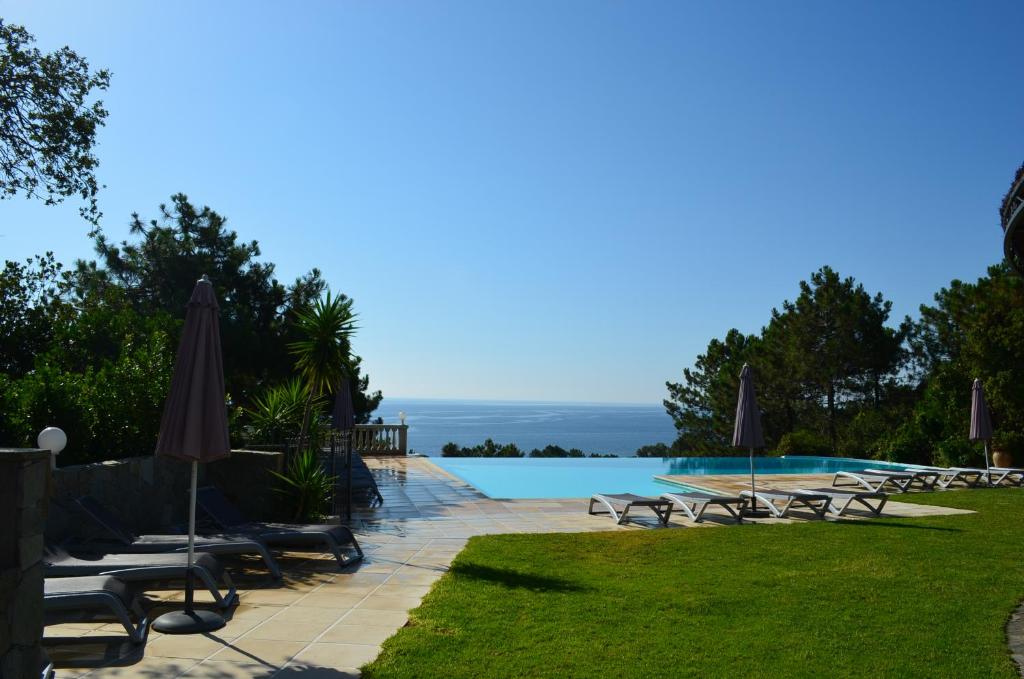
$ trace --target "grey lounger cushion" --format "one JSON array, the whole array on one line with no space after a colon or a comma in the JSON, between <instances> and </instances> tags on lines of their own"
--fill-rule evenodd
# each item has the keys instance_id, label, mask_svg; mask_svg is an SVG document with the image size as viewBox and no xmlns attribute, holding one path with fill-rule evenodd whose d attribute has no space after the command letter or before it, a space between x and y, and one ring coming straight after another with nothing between
<instances>
[{"instance_id":1,"label":"grey lounger cushion","mask_svg":"<svg viewBox=\"0 0 1024 679\"><path fill-rule=\"evenodd\" d=\"M125 582L160 582L185 579L188 568L187 553L137 554L72 555L60 548L47 546L44 555L44 574L48 577L66 577L96 575L113 575ZM229 608L237 597L229 576L220 563L213 555L206 553L197 553L193 565L193 573L222 608ZM222 593L217 584L220 579L228 588L227 593Z\"/></svg>"},{"instance_id":2,"label":"grey lounger cushion","mask_svg":"<svg viewBox=\"0 0 1024 679\"><path fill-rule=\"evenodd\" d=\"M197 489L197 500L200 507L220 528L226 531L256 536L269 545L283 548L306 549L320 549L325 547L332 552L340 566L344 567L363 559L363 552L354 535L348 527L336 524L295 524L254 522L248 520L216 487L205 487ZM340 545L350 544L356 552L356 556L347 558L341 554Z\"/></svg>"},{"instance_id":3,"label":"grey lounger cushion","mask_svg":"<svg viewBox=\"0 0 1024 679\"><path fill-rule=\"evenodd\" d=\"M647 497L629 493L620 493L618 494L596 494L591 497L588 510L588 514L610 514L620 525L626 523L630 509L634 507L645 507L651 509L657 517L661 525L667 526L671 513L673 505L671 501L660 498ZM594 511L595 505L605 506L605 510Z\"/></svg>"},{"instance_id":4,"label":"grey lounger cushion","mask_svg":"<svg viewBox=\"0 0 1024 679\"><path fill-rule=\"evenodd\" d=\"M43 608L48 624L91 619L96 612L108 613L120 622L133 642L140 643L145 640L149 624L125 583L112 576L80 576L64 578L45 578L44 583L44 593ZM137 626L132 621L128 611L134 611L139 619Z\"/></svg>"},{"instance_id":5,"label":"grey lounger cushion","mask_svg":"<svg viewBox=\"0 0 1024 679\"><path fill-rule=\"evenodd\" d=\"M83 496L74 501L78 508L109 536L111 540L93 540L81 546L87 551L134 553L158 553L180 551L187 551L188 539L187 534L166 534L138 535L126 524L91 497ZM255 535L220 535L196 536L195 545L196 552L209 552L215 554L255 554L261 558L274 578L281 578L281 572L279 566L265 543Z\"/></svg>"}]
</instances>

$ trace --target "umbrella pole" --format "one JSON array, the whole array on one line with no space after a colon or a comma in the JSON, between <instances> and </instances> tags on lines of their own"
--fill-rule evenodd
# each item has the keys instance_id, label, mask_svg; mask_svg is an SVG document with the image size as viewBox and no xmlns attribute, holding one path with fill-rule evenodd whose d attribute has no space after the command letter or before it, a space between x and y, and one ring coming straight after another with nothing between
<instances>
[{"instance_id":1,"label":"umbrella pole","mask_svg":"<svg viewBox=\"0 0 1024 679\"><path fill-rule=\"evenodd\" d=\"M222 628L227 623L220 615L213 611L205 610L194 611L193 584L193 577L196 499L198 462L193 459L191 466L189 517L189 529L186 576L185 607L183 611L168 612L154 620L152 627L159 632L171 634L186 634L207 632Z\"/></svg>"},{"instance_id":2,"label":"umbrella pole","mask_svg":"<svg viewBox=\"0 0 1024 679\"><path fill-rule=\"evenodd\" d=\"M193 614L194 580L193 576L195 529L195 518L198 462L193 459L191 466L188 541L185 610L185 614Z\"/></svg>"},{"instance_id":3,"label":"umbrella pole","mask_svg":"<svg viewBox=\"0 0 1024 679\"><path fill-rule=\"evenodd\" d=\"M755 484L754 455L754 450L752 447L749 454L751 482L751 513L756 513L757 511L756 489Z\"/></svg>"},{"instance_id":4,"label":"umbrella pole","mask_svg":"<svg viewBox=\"0 0 1024 679\"><path fill-rule=\"evenodd\" d=\"M986 468L987 473L988 472L986 481L990 486L992 482L991 475L991 470L989 461L990 457L989 452L989 441L985 439L984 444L984 449Z\"/></svg>"},{"instance_id":5,"label":"umbrella pole","mask_svg":"<svg viewBox=\"0 0 1024 679\"><path fill-rule=\"evenodd\" d=\"M346 501L346 518L349 523L352 519L352 489L353 485L352 476L352 450L351 431L344 432L344 444L346 452L346 482L347 486Z\"/></svg>"}]
</instances>

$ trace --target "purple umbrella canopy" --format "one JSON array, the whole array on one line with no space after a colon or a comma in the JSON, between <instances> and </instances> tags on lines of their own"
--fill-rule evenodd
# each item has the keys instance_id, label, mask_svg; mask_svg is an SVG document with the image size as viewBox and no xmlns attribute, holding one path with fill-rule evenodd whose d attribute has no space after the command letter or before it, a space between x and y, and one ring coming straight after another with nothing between
<instances>
[{"instance_id":1,"label":"purple umbrella canopy","mask_svg":"<svg viewBox=\"0 0 1024 679\"><path fill-rule=\"evenodd\" d=\"M205 276L196 283L186 309L186 316L167 399L165 404L155 453L191 463L186 590L184 610L165 613L153 621L153 629L166 633L178 634L208 632L225 626L224 619L212 611L193 609L193 570L195 546L195 519L198 464L211 462L229 456L230 448L217 301L210 281Z\"/></svg>"},{"instance_id":2,"label":"purple umbrella canopy","mask_svg":"<svg viewBox=\"0 0 1024 679\"><path fill-rule=\"evenodd\" d=\"M753 381L753 372L748 364L744 364L740 374L740 383L732 443L733 447L748 448L749 452L751 490L751 503L749 509L744 511L746 516L765 516L764 512L758 510L756 494L755 477L754 448L761 448L765 446L761 422L761 416L755 393Z\"/></svg>"},{"instance_id":3,"label":"purple umbrella canopy","mask_svg":"<svg viewBox=\"0 0 1024 679\"><path fill-rule=\"evenodd\" d=\"M178 350L168 396L165 403L156 450L156 455L166 455L186 461L206 463L229 456L230 448L219 326L219 307L210 281L204 276L196 284L187 306L185 322Z\"/></svg>"},{"instance_id":4,"label":"purple umbrella canopy","mask_svg":"<svg viewBox=\"0 0 1024 679\"><path fill-rule=\"evenodd\" d=\"M733 447L746 448L761 448L765 446L761 422L761 417L753 382L753 372L748 364L744 364L740 376L740 383L732 443Z\"/></svg>"},{"instance_id":5,"label":"purple umbrella canopy","mask_svg":"<svg viewBox=\"0 0 1024 679\"><path fill-rule=\"evenodd\" d=\"M992 438L992 427L990 415L985 398L982 384L980 379L975 379L972 386L972 400L969 436L969 440L974 441L984 440L989 442Z\"/></svg>"}]
</instances>

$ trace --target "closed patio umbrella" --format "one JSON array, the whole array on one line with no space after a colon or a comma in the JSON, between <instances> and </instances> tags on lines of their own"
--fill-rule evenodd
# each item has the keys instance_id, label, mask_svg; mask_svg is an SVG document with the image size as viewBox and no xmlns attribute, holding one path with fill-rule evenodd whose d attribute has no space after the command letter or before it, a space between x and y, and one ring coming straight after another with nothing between
<instances>
[{"instance_id":1,"label":"closed patio umbrella","mask_svg":"<svg viewBox=\"0 0 1024 679\"><path fill-rule=\"evenodd\" d=\"M332 414L332 428L340 432L344 443L346 459L346 484L347 488L346 503L346 517L350 522L352 515L352 450L351 433L355 425L355 417L349 382L344 378L338 386Z\"/></svg>"},{"instance_id":2,"label":"closed patio umbrella","mask_svg":"<svg viewBox=\"0 0 1024 679\"><path fill-rule=\"evenodd\" d=\"M981 380L976 378L972 386L972 400L969 436L969 440L973 441L984 440L986 470L990 470L989 455L989 443L992 438L992 427L990 414L985 399Z\"/></svg>"},{"instance_id":3,"label":"closed patio umbrella","mask_svg":"<svg viewBox=\"0 0 1024 679\"><path fill-rule=\"evenodd\" d=\"M165 403L155 454L172 457L191 464L189 511L188 570L185 610L164 614L154 621L153 628L166 633L192 633L214 630L224 626L224 618L211 611L193 609L192 567L194 562L196 491L198 462L207 463L229 456L230 450L217 302L211 282L205 275L196 284L187 306L186 316L167 399Z\"/></svg>"},{"instance_id":4,"label":"closed patio umbrella","mask_svg":"<svg viewBox=\"0 0 1024 679\"><path fill-rule=\"evenodd\" d=\"M732 443L733 447L749 449L750 463L751 493L751 510L747 513L754 516L761 515L757 510L756 498L752 496L756 492L755 479L754 449L764 447L764 442L760 412L757 402L753 381L753 372L748 364L744 364L740 374L740 383Z\"/></svg>"}]
</instances>

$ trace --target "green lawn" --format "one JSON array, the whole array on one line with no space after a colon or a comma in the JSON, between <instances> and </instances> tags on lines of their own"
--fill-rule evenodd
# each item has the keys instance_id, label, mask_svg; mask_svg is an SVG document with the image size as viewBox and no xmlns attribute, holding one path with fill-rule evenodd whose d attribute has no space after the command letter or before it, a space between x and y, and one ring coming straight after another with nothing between
<instances>
[{"instance_id":1,"label":"green lawn","mask_svg":"<svg viewBox=\"0 0 1024 679\"><path fill-rule=\"evenodd\" d=\"M921 494L898 499L977 510L976 514L908 520L894 519L586 534L511 535L474 538L412 616L411 624L385 643L381 656L365 668L365 677L526 677L833 676L1012 677L1017 675L1005 643L1004 624L1024 593L1024 489L1003 489Z\"/></svg>"}]
</instances>

